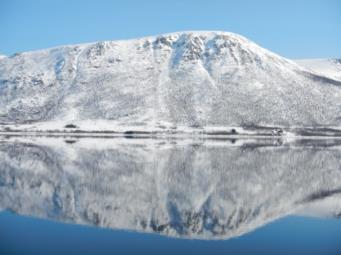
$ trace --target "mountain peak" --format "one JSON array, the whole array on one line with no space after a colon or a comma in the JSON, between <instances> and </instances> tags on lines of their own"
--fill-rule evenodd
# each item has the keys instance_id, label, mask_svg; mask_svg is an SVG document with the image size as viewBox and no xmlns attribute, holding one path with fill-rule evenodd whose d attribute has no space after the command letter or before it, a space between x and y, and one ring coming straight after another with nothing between
<instances>
[{"instance_id":1,"label":"mountain peak","mask_svg":"<svg viewBox=\"0 0 341 255\"><path fill-rule=\"evenodd\" d=\"M337 81L325 78L300 66L292 61L279 56L236 34L224 32L191 31L174 33L123 41L108 41L61 47L19 54L0 62L0 121L4 123L41 123L58 121L65 124L71 122L79 125L85 121L89 127L100 121L107 121L108 125L121 130L132 128L152 129L159 126L170 127L189 127L270 126L340 126L341 85Z\"/></svg>"}]
</instances>

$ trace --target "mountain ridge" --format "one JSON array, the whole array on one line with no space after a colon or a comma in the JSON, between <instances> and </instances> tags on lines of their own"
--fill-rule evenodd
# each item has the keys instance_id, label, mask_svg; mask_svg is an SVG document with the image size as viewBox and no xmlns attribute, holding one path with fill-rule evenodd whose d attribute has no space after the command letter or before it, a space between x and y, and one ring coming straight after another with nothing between
<instances>
[{"instance_id":1,"label":"mountain ridge","mask_svg":"<svg viewBox=\"0 0 341 255\"><path fill-rule=\"evenodd\" d=\"M301 59L295 60L295 62L309 69L314 72L325 75L336 80L341 81L341 58L318 58L314 59Z\"/></svg>"},{"instance_id":2,"label":"mountain ridge","mask_svg":"<svg viewBox=\"0 0 341 255\"><path fill-rule=\"evenodd\" d=\"M123 126L148 127L164 126L168 127L245 126L249 125L264 126L270 125L277 126L340 126L341 92L341 82L311 72L292 61L281 57L236 34L224 32L179 32L128 40L109 41L53 48L25 53L5 58L0 61L0 122L7 124L44 123L48 122L77 123L87 122L106 121L113 127Z\"/></svg>"}]
</instances>

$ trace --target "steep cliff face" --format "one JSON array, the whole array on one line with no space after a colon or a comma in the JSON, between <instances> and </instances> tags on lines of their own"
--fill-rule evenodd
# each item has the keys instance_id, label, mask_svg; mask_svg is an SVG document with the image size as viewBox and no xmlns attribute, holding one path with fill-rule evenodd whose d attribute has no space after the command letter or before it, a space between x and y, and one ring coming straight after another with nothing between
<instances>
[{"instance_id":1,"label":"steep cliff face","mask_svg":"<svg viewBox=\"0 0 341 255\"><path fill-rule=\"evenodd\" d=\"M340 142L330 140L302 142L296 141L280 144L274 140L260 140L256 142L224 141L174 141L119 139L81 139L77 141L57 139L40 139L16 138L15 141L4 141L0 143L0 208L10 210L16 213L66 222L92 225L100 227L158 233L171 236L206 239L221 239L237 236L255 229L269 222L315 204L331 199L340 206L341 172ZM340 215L339 207L334 206L328 214L336 217Z\"/></svg>"},{"instance_id":2,"label":"steep cliff face","mask_svg":"<svg viewBox=\"0 0 341 255\"><path fill-rule=\"evenodd\" d=\"M112 41L62 47L18 54L0 60L0 122L5 123L19 123L57 121L65 123L89 120L88 125L97 120L111 121L115 125L154 127L159 125L196 127L215 126L242 126L246 125L303 126L326 125L340 126L341 120L341 82L310 72L293 62L263 49L252 42L236 34L221 32L183 32L126 41Z\"/></svg>"}]
</instances>

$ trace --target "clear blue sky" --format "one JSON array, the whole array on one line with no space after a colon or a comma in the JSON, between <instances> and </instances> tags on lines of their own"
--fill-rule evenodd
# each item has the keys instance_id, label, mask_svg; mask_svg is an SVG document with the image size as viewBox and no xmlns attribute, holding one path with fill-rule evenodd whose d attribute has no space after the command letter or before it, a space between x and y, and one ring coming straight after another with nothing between
<instances>
[{"instance_id":1,"label":"clear blue sky","mask_svg":"<svg viewBox=\"0 0 341 255\"><path fill-rule=\"evenodd\" d=\"M256 42L262 46L289 58L332 57L341 57L341 0L233 0L141 0L54 0L0 0L0 53L8 55L18 52L44 48L66 44L73 44L103 40L124 39L177 31L190 30L218 30L229 31L241 34Z\"/></svg>"}]
</instances>

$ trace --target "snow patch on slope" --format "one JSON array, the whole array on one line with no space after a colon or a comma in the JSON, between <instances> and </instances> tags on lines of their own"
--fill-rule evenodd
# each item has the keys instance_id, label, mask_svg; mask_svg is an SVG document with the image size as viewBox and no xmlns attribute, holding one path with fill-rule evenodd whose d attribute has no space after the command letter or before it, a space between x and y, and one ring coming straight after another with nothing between
<instances>
[{"instance_id":1,"label":"snow patch on slope","mask_svg":"<svg viewBox=\"0 0 341 255\"><path fill-rule=\"evenodd\" d=\"M340 113L341 105L341 83L310 72L292 61L281 57L236 34L221 32L181 32L124 41L107 41L80 45L66 46L15 55L0 62L0 123L13 124L52 122L70 123L88 121L93 123L104 120L116 123L120 126L148 127L153 128L164 125L174 127L184 126L188 127L265 126L314 126L318 125L339 126L341 121Z\"/></svg>"},{"instance_id":2,"label":"snow patch on slope","mask_svg":"<svg viewBox=\"0 0 341 255\"><path fill-rule=\"evenodd\" d=\"M325 218L325 217L336 218L341 218L341 197L340 192L339 194L330 196L313 203L309 204L305 207L297 212L298 214L316 217L320 217Z\"/></svg>"},{"instance_id":3,"label":"snow patch on slope","mask_svg":"<svg viewBox=\"0 0 341 255\"><path fill-rule=\"evenodd\" d=\"M301 60L295 60L297 63L315 72L332 78L341 81L341 59L303 59Z\"/></svg>"}]
</instances>

